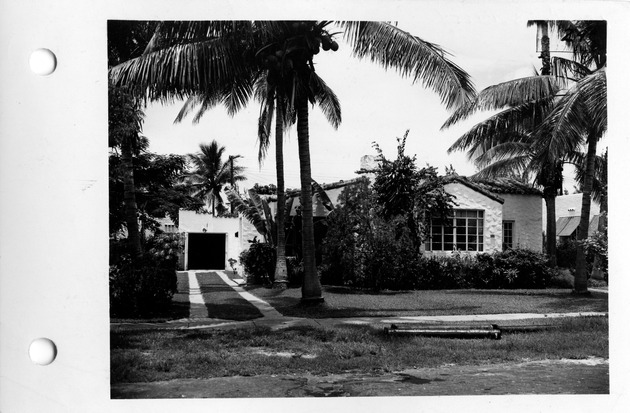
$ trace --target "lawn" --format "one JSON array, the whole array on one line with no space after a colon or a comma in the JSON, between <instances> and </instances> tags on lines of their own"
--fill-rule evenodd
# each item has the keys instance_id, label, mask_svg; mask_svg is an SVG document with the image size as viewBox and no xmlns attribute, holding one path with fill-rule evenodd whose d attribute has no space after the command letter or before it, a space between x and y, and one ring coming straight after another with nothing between
<instances>
[{"instance_id":1,"label":"lawn","mask_svg":"<svg viewBox=\"0 0 630 413\"><path fill-rule=\"evenodd\" d=\"M266 301L285 316L318 318L355 317L380 317L437 315L524 313L608 312L608 294L593 292L587 297L576 296L566 289L524 290L429 290L374 293L341 287L324 287L323 295L326 303L318 307L300 307L301 290L298 288L279 290L258 286L248 287L249 292Z\"/></svg>"},{"instance_id":2,"label":"lawn","mask_svg":"<svg viewBox=\"0 0 630 413\"><path fill-rule=\"evenodd\" d=\"M479 339L452 339L416 336L411 337L389 336L379 329L362 326L351 326L328 328L298 327L275 331L265 328L245 328L230 330L115 330L111 332L111 384L170 380L181 378L206 378L226 376L244 376L274 374L309 374L322 375L349 372L372 374L422 367L435 367L447 364L470 365L529 360L600 357L608 359L608 319L604 317L583 317L563 320L546 320L554 329L535 332L504 334L501 340Z\"/></svg>"}]
</instances>

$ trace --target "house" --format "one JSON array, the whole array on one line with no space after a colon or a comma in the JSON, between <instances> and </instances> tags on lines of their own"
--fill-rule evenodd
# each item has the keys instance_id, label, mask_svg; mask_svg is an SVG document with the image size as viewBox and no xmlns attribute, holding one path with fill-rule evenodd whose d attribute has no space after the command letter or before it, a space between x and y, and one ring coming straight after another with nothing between
<instances>
[{"instance_id":1,"label":"house","mask_svg":"<svg viewBox=\"0 0 630 413\"><path fill-rule=\"evenodd\" d=\"M455 250L465 251L471 253L496 252L509 248L522 248L542 252L542 213L541 192L531 186L512 179L505 178L489 180L467 178L457 175L451 175L446 178L445 190L454 196L457 205L453 208L453 217L448 223L433 221L430 227L429 238L425 244L425 251L435 255L445 255Z\"/></svg>"},{"instance_id":2,"label":"house","mask_svg":"<svg viewBox=\"0 0 630 413\"><path fill-rule=\"evenodd\" d=\"M579 224L581 218L582 194L570 194L556 197L555 207L556 219L556 235L559 241L567 241L576 238ZM588 236L592 236L597 231L599 222L600 207L598 203L591 199ZM546 211L543 211L543 215L546 220Z\"/></svg>"},{"instance_id":3,"label":"house","mask_svg":"<svg viewBox=\"0 0 630 413\"><path fill-rule=\"evenodd\" d=\"M320 185L334 206L338 205L338 197L347 186L354 185L363 181L367 178L364 177L360 177L327 184ZM312 199L313 201L313 214L314 218L325 218L331 211L324 206L324 204L317 194L314 194ZM300 206L300 190L292 190L287 192L287 199L292 199L289 203L291 210L289 216L295 216L298 214L298 210ZM277 200L275 196L272 196L268 198L270 208L273 214L275 214L277 206Z\"/></svg>"},{"instance_id":4,"label":"house","mask_svg":"<svg viewBox=\"0 0 630 413\"><path fill-rule=\"evenodd\" d=\"M430 228L429 238L424 246L424 251L436 255L450 254L454 249L473 253L496 252L508 248L525 248L542 253L542 194L538 189L513 179L504 178L491 180L473 179L455 175L446 177L445 191L455 196L454 215L449 225L435 221ZM339 195L345 187L355 184L366 178L365 177L321 185L334 205L338 204ZM329 212L318 197L313 195L314 211L314 222L325 218ZM296 209L299 205L299 192L289 194L293 199L290 216L296 216ZM269 202L273 209L275 213L275 203ZM288 250L292 243L289 239Z\"/></svg>"},{"instance_id":5,"label":"house","mask_svg":"<svg viewBox=\"0 0 630 413\"><path fill-rule=\"evenodd\" d=\"M435 220L430 227L430 234L424 248L427 253L438 255L451 254L455 249L472 253L495 252L508 248L525 248L536 251L542 251L542 193L531 186L510 179L487 180L473 179L451 174L447 179L445 186L446 191L455 196L454 214L449 226ZM236 217L214 217L209 214L181 210L179 214L179 231L184 237L184 269L229 269L229 258L238 259L241 252L249 248L250 241L261 236L250 222L242 216ZM295 255L301 247L299 217L300 191L288 191L290 224L295 229L287 233L287 256ZM316 244L325 236L325 226L317 224L325 220L330 211L317 195L313 195L314 219ZM339 196L346 187L360 183L367 178L358 178L321 185L333 205L337 205ZM275 197L269 196L268 200L271 213L275 215L277 204Z\"/></svg>"},{"instance_id":6,"label":"house","mask_svg":"<svg viewBox=\"0 0 630 413\"><path fill-rule=\"evenodd\" d=\"M179 231L183 238L184 244L183 270L204 269L223 270L229 268L229 259L238 260L240 253L249 248L250 241L257 237L261 237L254 226L248 220L241 216L235 217L219 217L206 213L198 213L193 211L179 210Z\"/></svg>"}]
</instances>

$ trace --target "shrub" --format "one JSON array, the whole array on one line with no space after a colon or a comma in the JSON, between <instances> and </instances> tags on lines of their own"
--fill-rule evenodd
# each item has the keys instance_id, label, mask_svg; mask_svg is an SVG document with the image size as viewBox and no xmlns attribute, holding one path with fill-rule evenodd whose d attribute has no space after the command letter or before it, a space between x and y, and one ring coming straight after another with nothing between
<instances>
[{"instance_id":1,"label":"shrub","mask_svg":"<svg viewBox=\"0 0 630 413\"><path fill-rule=\"evenodd\" d=\"M493 264L496 275L496 280L498 284L495 288L520 288L524 289L531 288L545 288L549 283L554 273L547 264L547 260L546 255L529 250L523 249L510 249L505 251L498 253L493 256Z\"/></svg>"},{"instance_id":2,"label":"shrub","mask_svg":"<svg viewBox=\"0 0 630 413\"><path fill-rule=\"evenodd\" d=\"M303 263L295 257L291 256L292 257L286 257L287 272L289 285L291 287L297 287L302 285L303 281L304 274Z\"/></svg>"},{"instance_id":3,"label":"shrub","mask_svg":"<svg viewBox=\"0 0 630 413\"><path fill-rule=\"evenodd\" d=\"M592 236L583 241L582 240L587 258L587 263L589 263L588 269L590 274L595 264L601 270L603 277L606 282L608 281L608 246L607 231L598 231Z\"/></svg>"},{"instance_id":4,"label":"shrub","mask_svg":"<svg viewBox=\"0 0 630 413\"><path fill-rule=\"evenodd\" d=\"M555 288L573 288L574 282L574 278L569 269L563 269L556 272L552 277L550 281L549 286Z\"/></svg>"},{"instance_id":5,"label":"shrub","mask_svg":"<svg viewBox=\"0 0 630 413\"><path fill-rule=\"evenodd\" d=\"M562 240L557 245L556 253L557 259L557 263L558 267L564 268L575 269L575 265L577 250L577 242L574 240L570 240L566 241Z\"/></svg>"},{"instance_id":6,"label":"shrub","mask_svg":"<svg viewBox=\"0 0 630 413\"><path fill-rule=\"evenodd\" d=\"M276 254L275 249L270 243L261 243L255 238L250 243L250 248L242 252L238 258L246 274L247 282L253 284L267 284L272 283L274 279L274 275L276 259Z\"/></svg>"},{"instance_id":7,"label":"shrub","mask_svg":"<svg viewBox=\"0 0 630 413\"><path fill-rule=\"evenodd\" d=\"M115 317L134 317L166 314L170 308L172 298L177 290L176 261L157 261L150 254L146 254L142 257L134 260L128 255L122 256L119 262L110 266L109 275L110 299L110 314Z\"/></svg>"},{"instance_id":8,"label":"shrub","mask_svg":"<svg viewBox=\"0 0 630 413\"><path fill-rule=\"evenodd\" d=\"M156 235L150 238L146 241L145 248L148 254L155 260L164 263L174 264L175 269L177 266L180 254L183 249L183 239L180 234L172 233L164 233L162 234Z\"/></svg>"},{"instance_id":9,"label":"shrub","mask_svg":"<svg viewBox=\"0 0 630 413\"><path fill-rule=\"evenodd\" d=\"M114 241L111 247L116 252L111 258L109 273L110 305L110 314L115 317L142 317L168 314L173 296L177 290L177 277L176 272L181 243L179 234L161 234L148 239L145 245L146 252L138 258L134 258L123 249L120 242Z\"/></svg>"}]
</instances>

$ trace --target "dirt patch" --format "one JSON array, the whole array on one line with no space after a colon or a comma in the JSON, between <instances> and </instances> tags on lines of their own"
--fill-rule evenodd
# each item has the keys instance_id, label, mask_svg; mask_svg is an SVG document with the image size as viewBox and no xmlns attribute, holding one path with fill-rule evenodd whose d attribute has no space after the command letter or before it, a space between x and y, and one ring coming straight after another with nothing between
<instances>
[{"instance_id":1,"label":"dirt patch","mask_svg":"<svg viewBox=\"0 0 630 413\"><path fill-rule=\"evenodd\" d=\"M270 351L264 348L250 347L252 348L245 348L244 350L249 353L261 355L271 357L294 358L314 359L318 356L314 354L299 353L288 351L283 351L279 352L275 351Z\"/></svg>"},{"instance_id":2,"label":"dirt patch","mask_svg":"<svg viewBox=\"0 0 630 413\"><path fill-rule=\"evenodd\" d=\"M609 394L609 375L608 360L591 358L583 360L548 360L475 366L444 366L437 368L412 369L396 372L365 374L348 373L322 376L306 375L271 375L244 377L226 377L198 380L191 379L162 382L121 384L112 385L112 398L120 399L135 398L183 398L320 397L412 396L465 395L566 394Z\"/></svg>"}]
</instances>

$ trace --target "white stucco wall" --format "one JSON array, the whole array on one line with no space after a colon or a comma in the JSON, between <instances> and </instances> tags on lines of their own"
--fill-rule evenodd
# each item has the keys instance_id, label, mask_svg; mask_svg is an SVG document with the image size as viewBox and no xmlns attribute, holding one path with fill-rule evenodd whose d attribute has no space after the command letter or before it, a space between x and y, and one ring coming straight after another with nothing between
<instances>
[{"instance_id":1,"label":"white stucco wall","mask_svg":"<svg viewBox=\"0 0 630 413\"><path fill-rule=\"evenodd\" d=\"M542 233L541 228L543 223L541 197L534 195L499 194L506 201L503 205L503 220L510 221L514 221L514 247L524 248L539 252L542 252Z\"/></svg>"},{"instance_id":2,"label":"white stucco wall","mask_svg":"<svg viewBox=\"0 0 630 413\"><path fill-rule=\"evenodd\" d=\"M454 182L445 185L445 190L456 197L454 201L458 204L453 209L484 210L484 252L489 253L500 251L502 247L502 204L499 202L488 197L483 194L468 187L462 184ZM435 255L450 255L452 252L440 251L430 251ZM475 254L478 252L469 252Z\"/></svg>"},{"instance_id":3,"label":"white stucco wall","mask_svg":"<svg viewBox=\"0 0 630 413\"><path fill-rule=\"evenodd\" d=\"M213 217L211 214L180 210L179 213L179 231L184 234L193 233L203 233L205 228L205 233L213 233L226 234L226 268L230 268L228 261L229 257L237 260L242 251L249 248L249 241L258 236L259 241L262 238L253 225L246 219L242 217L232 218ZM188 240L186 237L185 264L187 269L187 256Z\"/></svg>"}]
</instances>

